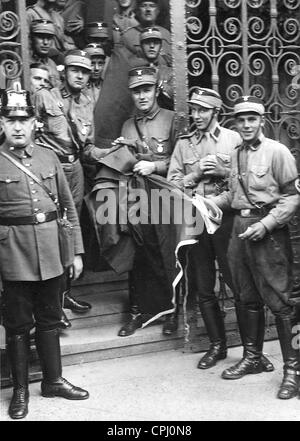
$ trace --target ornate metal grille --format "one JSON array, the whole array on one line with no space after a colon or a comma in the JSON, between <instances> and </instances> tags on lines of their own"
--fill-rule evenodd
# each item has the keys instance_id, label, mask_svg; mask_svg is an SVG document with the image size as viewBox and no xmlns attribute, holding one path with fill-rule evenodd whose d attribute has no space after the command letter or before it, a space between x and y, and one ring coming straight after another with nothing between
<instances>
[{"instance_id":1,"label":"ornate metal grille","mask_svg":"<svg viewBox=\"0 0 300 441\"><path fill-rule=\"evenodd\" d=\"M188 81L190 91L197 85L212 88L219 91L224 103L221 116L221 123L230 128L234 124L231 114L234 101L239 95L254 95L264 99L266 106L266 119L265 132L267 136L279 140L289 147L297 160L298 170L300 170L300 97L299 93L300 63L300 0L186 0L187 53ZM290 225L294 256L294 292L300 295L300 209Z\"/></svg>"},{"instance_id":2,"label":"ornate metal grille","mask_svg":"<svg viewBox=\"0 0 300 441\"><path fill-rule=\"evenodd\" d=\"M267 108L266 129L268 135L275 139L281 140L292 148L299 147L300 137L300 124L299 119L300 111L298 91L293 80L297 67L300 63L300 0L186 0L187 32L187 49L189 84L190 88L200 84L205 87L212 87L221 93L224 102L222 118L225 124L230 126L232 122L230 115L234 99L242 94L259 96L264 99Z\"/></svg>"},{"instance_id":3,"label":"ornate metal grille","mask_svg":"<svg viewBox=\"0 0 300 441\"><path fill-rule=\"evenodd\" d=\"M29 85L28 44L28 38L26 30L25 0L20 0L16 1L10 0L1 0L0 5L0 86L3 88L9 86L12 81L21 78L26 89Z\"/></svg>"}]
</instances>

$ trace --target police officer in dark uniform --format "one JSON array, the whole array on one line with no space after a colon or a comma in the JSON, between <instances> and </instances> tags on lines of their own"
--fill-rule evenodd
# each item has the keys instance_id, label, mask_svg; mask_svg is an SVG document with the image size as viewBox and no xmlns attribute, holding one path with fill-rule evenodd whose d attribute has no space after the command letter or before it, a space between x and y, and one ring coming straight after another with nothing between
<instances>
[{"instance_id":1,"label":"police officer in dark uniform","mask_svg":"<svg viewBox=\"0 0 300 441\"><path fill-rule=\"evenodd\" d=\"M244 355L240 361L222 373L223 379L238 379L248 374L262 373L261 350L260 340L264 324L261 313L264 303L268 306L274 315L284 363L284 375L277 397L281 399L288 399L298 395L300 362L299 357L299 346L294 336L297 318L291 298L292 288L292 252L287 224L299 206L300 200L295 184L298 176L295 159L286 146L263 135L265 107L261 99L245 95L237 100L234 107L237 128L243 139L241 145L233 151L229 191L217 196L213 199L221 209L233 208L235 212L233 228L228 250L228 256L235 289L239 296L242 312L242 326L244 334Z\"/></svg>"},{"instance_id":2,"label":"police officer in dark uniform","mask_svg":"<svg viewBox=\"0 0 300 441\"><path fill-rule=\"evenodd\" d=\"M143 176L149 175L153 173L166 177L172 151L176 141L175 115L172 111L158 107L157 96L159 92L157 88L157 78L156 69L147 66L143 66L129 70L129 87L136 110L135 116L126 121L122 127L121 136L126 139L138 145L140 150L140 159L134 167L133 171ZM139 307L140 299L144 294L139 282L143 280L143 272L147 271L147 262L141 262L137 259L135 269L130 276L129 280L130 308L131 316L130 320L119 332L119 336L126 336L132 334L143 325L141 312ZM163 329L164 335L171 335L177 328L177 318L176 314L168 314ZM170 294L170 300L172 297L172 290L169 286ZM150 224L148 234L152 234ZM162 286L165 282L161 282Z\"/></svg>"},{"instance_id":3,"label":"police officer in dark uniform","mask_svg":"<svg viewBox=\"0 0 300 441\"><path fill-rule=\"evenodd\" d=\"M35 326L36 347L42 367L43 377L41 388L43 397L59 396L72 400L88 399L88 392L72 385L62 377L62 370L58 327L61 316L60 288L64 271L60 255L57 218L57 205L41 185L36 182L32 175L28 176L20 167L34 174L57 198L61 208L67 210L68 219L73 226L75 243L74 250L75 257L71 269L75 280L82 270L82 259L83 247L78 217L65 175L55 154L50 149L42 149L35 144L32 136L35 122L33 108L30 102L29 93L19 89L3 92L1 99L1 125L5 138L0 148L1 157L0 166L0 272L3 282L3 322L7 337L7 347L13 379L13 395L9 408L9 416L14 419L24 418L28 412L29 391L28 384L29 332Z\"/></svg>"}]
</instances>

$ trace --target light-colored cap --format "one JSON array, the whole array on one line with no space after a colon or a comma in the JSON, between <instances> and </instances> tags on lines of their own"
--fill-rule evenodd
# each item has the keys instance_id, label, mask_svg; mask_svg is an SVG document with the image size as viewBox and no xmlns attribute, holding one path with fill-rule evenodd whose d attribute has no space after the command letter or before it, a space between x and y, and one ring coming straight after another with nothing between
<instances>
[{"instance_id":1,"label":"light-colored cap","mask_svg":"<svg viewBox=\"0 0 300 441\"><path fill-rule=\"evenodd\" d=\"M83 50L74 49L67 52L65 58L65 65L66 67L71 66L78 66L86 69L90 71L92 70L91 62L91 58L89 54L85 51Z\"/></svg>"},{"instance_id":2,"label":"light-colored cap","mask_svg":"<svg viewBox=\"0 0 300 441\"><path fill-rule=\"evenodd\" d=\"M142 67L134 68L129 71L129 79L128 86L131 90L132 89L145 84L153 85L157 84L157 76L156 71L153 67L144 66Z\"/></svg>"},{"instance_id":3,"label":"light-colored cap","mask_svg":"<svg viewBox=\"0 0 300 441\"><path fill-rule=\"evenodd\" d=\"M147 27L141 32L140 36L140 40L141 42L149 39L155 39L162 40L162 35L159 29L155 27Z\"/></svg>"},{"instance_id":4,"label":"light-colored cap","mask_svg":"<svg viewBox=\"0 0 300 441\"><path fill-rule=\"evenodd\" d=\"M54 36L56 34L55 27L52 21L45 19L38 19L32 21L30 29L32 34L45 34L52 35Z\"/></svg>"},{"instance_id":5,"label":"light-colored cap","mask_svg":"<svg viewBox=\"0 0 300 441\"><path fill-rule=\"evenodd\" d=\"M262 116L265 113L265 109L263 101L259 98L252 96L242 96L237 99L234 106L233 110L233 114L236 115L243 113L256 113Z\"/></svg>"},{"instance_id":6,"label":"light-colored cap","mask_svg":"<svg viewBox=\"0 0 300 441\"><path fill-rule=\"evenodd\" d=\"M95 43L91 43L87 45L84 50L92 57L94 56L98 56L104 58L106 57L105 53L103 49L100 44Z\"/></svg>"},{"instance_id":7,"label":"light-colored cap","mask_svg":"<svg viewBox=\"0 0 300 441\"><path fill-rule=\"evenodd\" d=\"M222 105L222 101L220 96L219 93L212 89L196 87L192 92L191 96L188 102L190 104L195 104L203 107L210 108L216 108L220 109L221 105Z\"/></svg>"}]
</instances>

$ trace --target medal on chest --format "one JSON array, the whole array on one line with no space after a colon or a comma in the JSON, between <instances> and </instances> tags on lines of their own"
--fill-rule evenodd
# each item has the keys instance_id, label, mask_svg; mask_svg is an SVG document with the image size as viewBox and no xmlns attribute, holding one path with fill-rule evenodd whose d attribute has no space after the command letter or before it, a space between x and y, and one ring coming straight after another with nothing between
<instances>
[{"instance_id":1,"label":"medal on chest","mask_svg":"<svg viewBox=\"0 0 300 441\"><path fill-rule=\"evenodd\" d=\"M87 135L87 126L85 125L84 124L81 131L82 135L85 135L83 136Z\"/></svg>"},{"instance_id":2,"label":"medal on chest","mask_svg":"<svg viewBox=\"0 0 300 441\"><path fill-rule=\"evenodd\" d=\"M162 153L164 151L163 144L161 140L158 140L157 148L157 152L160 153Z\"/></svg>"}]
</instances>

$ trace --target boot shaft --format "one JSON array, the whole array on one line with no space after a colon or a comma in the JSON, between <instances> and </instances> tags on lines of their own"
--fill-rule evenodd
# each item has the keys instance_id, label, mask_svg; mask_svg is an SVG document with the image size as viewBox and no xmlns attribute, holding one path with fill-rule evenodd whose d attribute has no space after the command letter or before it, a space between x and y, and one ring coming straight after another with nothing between
<instances>
[{"instance_id":1,"label":"boot shaft","mask_svg":"<svg viewBox=\"0 0 300 441\"><path fill-rule=\"evenodd\" d=\"M44 380L50 382L54 381L62 375L61 355L59 337L59 332L57 328L53 330L46 331L40 330L36 330L36 347L40 360Z\"/></svg>"},{"instance_id":2,"label":"boot shaft","mask_svg":"<svg viewBox=\"0 0 300 441\"><path fill-rule=\"evenodd\" d=\"M203 320L204 321L209 338L212 344L221 344L222 347L226 348L226 336L225 332L224 319L217 300L216 301L206 302L199 305Z\"/></svg>"},{"instance_id":3,"label":"boot shaft","mask_svg":"<svg viewBox=\"0 0 300 441\"><path fill-rule=\"evenodd\" d=\"M21 335L7 335L7 351L10 363L13 382L14 389L21 388L28 388L28 373L29 355L30 341L29 332Z\"/></svg>"},{"instance_id":4,"label":"boot shaft","mask_svg":"<svg viewBox=\"0 0 300 441\"><path fill-rule=\"evenodd\" d=\"M284 370L300 371L300 363L299 348L293 347L293 339L295 335L293 332L293 328L297 323L297 318L293 315L283 317L281 316L276 316L275 320L283 359L284 363Z\"/></svg>"}]
</instances>

